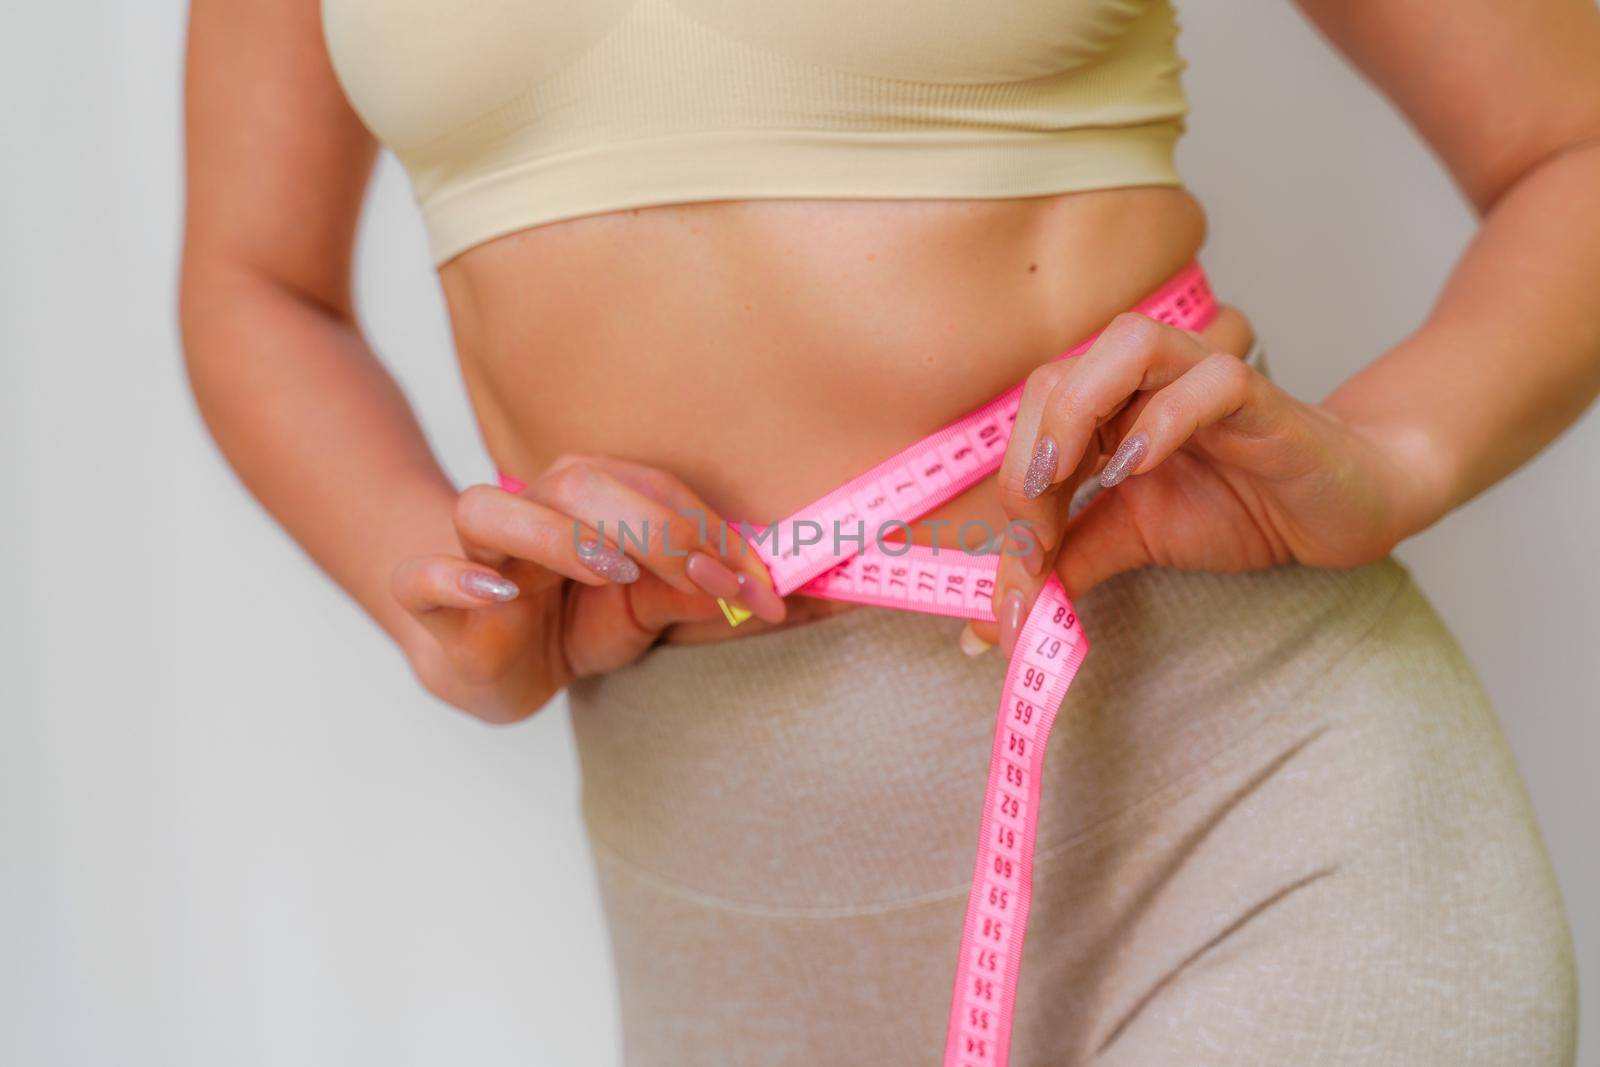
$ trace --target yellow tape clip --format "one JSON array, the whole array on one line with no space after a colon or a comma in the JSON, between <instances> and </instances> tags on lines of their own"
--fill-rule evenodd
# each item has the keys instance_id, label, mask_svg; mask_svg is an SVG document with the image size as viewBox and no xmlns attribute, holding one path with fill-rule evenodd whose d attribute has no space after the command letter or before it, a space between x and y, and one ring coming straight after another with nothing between
<instances>
[{"instance_id":1,"label":"yellow tape clip","mask_svg":"<svg viewBox=\"0 0 1600 1067\"><path fill-rule=\"evenodd\" d=\"M735 628L748 619L752 617L752 612L737 605L731 605L724 599L718 597L717 602L730 626Z\"/></svg>"}]
</instances>

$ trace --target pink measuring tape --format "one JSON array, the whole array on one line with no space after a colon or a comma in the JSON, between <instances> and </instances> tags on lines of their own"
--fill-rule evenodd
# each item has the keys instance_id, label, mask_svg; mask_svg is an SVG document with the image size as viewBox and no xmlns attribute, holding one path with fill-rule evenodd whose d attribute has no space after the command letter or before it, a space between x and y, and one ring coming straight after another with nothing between
<instances>
[{"instance_id":1,"label":"pink measuring tape","mask_svg":"<svg viewBox=\"0 0 1600 1067\"><path fill-rule=\"evenodd\" d=\"M778 595L795 594L968 619L993 621L998 557L894 543L880 544L874 535L888 524L909 524L996 472L1001 463L1023 391L1018 386L878 465L777 524L777 534L789 531L790 544L757 536L749 544L767 565ZM1016 640L999 705L974 868L948 1018L945 1067L1006 1067L1029 907L1045 745L1056 713L1088 649L1088 640L1058 579L1052 577L1032 608ZM1134 309L1178 328L1201 329L1216 315L1216 303L1201 267L1191 263ZM736 625L749 615L724 604L730 623ZM1058 358L1080 355L1096 339L1092 336ZM524 484L502 474L501 487L519 493ZM860 547L849 555L839 552L840 534ZM796 535L802 527L815 533L816 541Z\"/></svg>"}]
</instances>

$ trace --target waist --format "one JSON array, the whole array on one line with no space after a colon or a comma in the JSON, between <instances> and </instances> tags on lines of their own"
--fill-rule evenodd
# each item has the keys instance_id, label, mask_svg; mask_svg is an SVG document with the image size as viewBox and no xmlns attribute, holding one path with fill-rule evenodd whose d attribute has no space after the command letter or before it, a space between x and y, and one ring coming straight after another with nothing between
<instances>
[{"instance_id":1,"label":"waist","mask_svg":"<svg viewBox=\"0 0 1600 1067\"><path fill-rule=\"evenodd\" d=\"M722 512L761 521L775 520L994 395L1136 302L1191 259L1203 238L1203 218L1187 194L1171 189L1136 189L1027 200L900 202L762 202L686 205L572 220L476 248L442 270L465 374L491 453L502 470L537 473L563 452L602 453L670 469ZM1235 316L1233 330L1238 348L1249 341Z\"/></svg>"}]
</instances>

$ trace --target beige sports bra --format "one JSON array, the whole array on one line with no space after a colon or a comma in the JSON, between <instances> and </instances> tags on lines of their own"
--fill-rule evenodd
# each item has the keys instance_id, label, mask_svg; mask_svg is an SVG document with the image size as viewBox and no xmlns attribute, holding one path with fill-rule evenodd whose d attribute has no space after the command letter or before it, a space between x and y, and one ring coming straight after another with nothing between
<instances>
[{"instance_id":1,"label":"beige sports bra","mask_svg":"<svg viewBox=\"0 0 1600 1067\"><path fill-rule=\"evenodd\" d=\"M1002 198L1121 186L1178 184L1172 156L1186 110L1170 0L470 0L323 0L324 29L335 68L356 111L408 169L439 264L490 238L557 220L649 205L730 199Z\"/></svg>"}]
</instances>

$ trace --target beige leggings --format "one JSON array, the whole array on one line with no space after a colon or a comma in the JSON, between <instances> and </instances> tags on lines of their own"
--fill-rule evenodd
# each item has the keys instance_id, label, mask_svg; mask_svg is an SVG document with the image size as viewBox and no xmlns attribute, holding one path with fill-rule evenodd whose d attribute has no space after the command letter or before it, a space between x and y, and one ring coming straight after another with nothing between
<instances>
[{"instance_id":1,"label":"beige leggings","mask_svg":"<svg viewBox=\"0 0 1600 1067\"><path fill-rule=\"evenodd\" d=\"M1233 577L1148 569L1098 587L1077 606L1095 645L1059 716L1047 756L1033 906L1012 1048L1014 1065L1546 1065L1574 1060L1575 987L1568 927L1527 799L1493 713L1458 646L1400 564L1390 560L1344 573L1291 567ZM864 608L786 632L707 647L663 647L628 669L573 687L570 707L584 773L584 801L619 977L628 1065L938 1065L1004 662L997 653L971 661L956 651L957 622Z\"/></svg>"}]
</instances>

